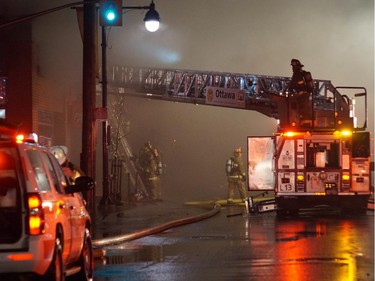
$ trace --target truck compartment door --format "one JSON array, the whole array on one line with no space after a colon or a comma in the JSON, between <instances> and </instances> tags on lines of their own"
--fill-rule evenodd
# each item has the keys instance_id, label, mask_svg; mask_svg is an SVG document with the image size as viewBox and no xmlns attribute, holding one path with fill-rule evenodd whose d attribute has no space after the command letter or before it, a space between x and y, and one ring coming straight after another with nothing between
<instances>
[{"instance_id":1,"label":"truck compartment door","mask_svg":"<svg viewBox=\"0 0 375 281\"><path fill-rule=\"evenodd\" d=\"M248 162L247 160L248 168L248 189L251 191L270 190L274 190L275 181L274 174L274 167L273 163L274 151L274 137L248 137L247 143L248 147Z\"/></svg>"}]
</instances>

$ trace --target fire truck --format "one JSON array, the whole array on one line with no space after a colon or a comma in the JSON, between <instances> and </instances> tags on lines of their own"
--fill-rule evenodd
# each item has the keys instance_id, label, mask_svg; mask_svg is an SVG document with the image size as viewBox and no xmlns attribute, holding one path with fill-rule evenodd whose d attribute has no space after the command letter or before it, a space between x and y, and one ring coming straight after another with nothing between
<instances>
[{"instance_id":1,"label":"fire truck","mask_svg":"<svg viewBox=\"0 0 375 281\"><path fill-rule=\"evenodd\" d=\"M371 159L370 134L367 130L367 90L362 87L334 87L329 80L314 80L314 89L302 103L297 94L289 92L291 77L268 76L252 74L230 73L203 71L177 70L113 66L110 84L110 93L125 93L132 96L163 100L234 108L257 111L269 117L277 119L278 124L273 136L248 136L248 187L250 191L263 192L274 192L275 202L258 206L256 212L276 210L278 215L295 214L301 209L324 205L340 208L344 211L363 213L367 208L367 203L372 193L371 182Z\"/></svg>"},{"instance_id":2,"label":"fire truck","mask_svg":"<svg viewBox=\"0 0 375 281\"><path fill-rule=\"evenodd\" d=\"M265 137L248 137L249 190L274 190L275 196L276 210L279 216L290 215L296 215L300 209L325 205L338 208L345 212L351 213L364 213L367 209L367 203L371 194L370 151L370 133L366 131L366 118L362 119L365 123L360 127L356 126L358 119L354 114L357 99L364 98L364 105L368 104L366 88L348 87L328 88L333 91L321 95L317 92L312 92L306 102L309 106L298 104L298 98L292 96L286 97L279 110L284 114L280 114L278 130L273 136ZM340 93L339 90L354 91L354 99ZM267 205L262 205L260 211L267 210ZM301 114L301 107L309 113ZM367 114L366 110L362 112Z\"/></svg>"}]
</instances>

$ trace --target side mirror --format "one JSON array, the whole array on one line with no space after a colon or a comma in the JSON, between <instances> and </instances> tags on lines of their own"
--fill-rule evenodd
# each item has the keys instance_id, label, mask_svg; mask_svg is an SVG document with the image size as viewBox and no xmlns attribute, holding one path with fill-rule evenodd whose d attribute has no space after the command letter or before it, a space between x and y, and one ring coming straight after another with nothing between
<instances>
[{"instance_id":1,"label":"side mirror","mask_svg":"<svg viewBox=\"0 0 375 281\"><path fill-rule=\"evenodd\" d=\"M91 190L95 187L95 182L91 177L87 176L81 176L77 178L76 177L74 184L72 185L70 185L65 188L65 192L68 193L83 192Z\"/></svg>"}]
</instances>

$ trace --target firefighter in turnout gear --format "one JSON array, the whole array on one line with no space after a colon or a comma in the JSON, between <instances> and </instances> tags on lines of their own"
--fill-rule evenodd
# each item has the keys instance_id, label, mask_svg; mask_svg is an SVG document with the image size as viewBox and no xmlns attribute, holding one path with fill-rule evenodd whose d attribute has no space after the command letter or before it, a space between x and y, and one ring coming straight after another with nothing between
<instances>
[{"instance_id":1,"label":"firefighter in turnout gear","mask_svg":"<svg viewBox=\"0 0 375 281\"><path fill-rule=\"evenodd\" d=\"M147 141L141 150L139 158L140 165L143 173L143 177L145 181L146 186L151 195L152 200L158 201L161 200L161 179L160 177L162 173L162 166L161 157L158 150L152 147L151 142Z\"/></svg>"},{"instance_id":2,"label":"firefighter in turnout gear","mask_svg":"<svg viewBox=\"0 0 375 281\"><path fill-rule=\"evenodd\" d=\"M302 69L304 66L300 61L296 59L292 59L291 62L293 73L289 87L290 100L291 104L291 108L297 110L298 116L301 125L306 124L313 125L311 124L312 116L312 95L314 87L314 82L311 73Z\"/></svg>"},{"instance_id":3,"label":"firefighter in turnout gear","mask_svg":"<svg viewBox=\"0 0 375 281\"><path fill-rule=\"evenodd\" d=\"M227 202L228 204L233 203L235 189L237 189L243 202L247 201L247 194L245 185L246 179L246 175L242 157L242 149L243 148L239 147L234 150L233 155L230 159L227 160L226 167L226 171L228 182L228 191Z\"/></svg>"},{"instance_id":4,"label":"firefighter in turnout gear","mask_svg":"<svg viewBox=\"0 0 375 281\"><path fill-rule=\"evenodd\" d=\"M50 148L50 150L57 160L62 167L64 173L71 183L74 184L76 178L85 175L83 171L82 170L67 159L68 149L66 146L60 145L58 146L54 146Z\"/></svg>"}]
</instances>

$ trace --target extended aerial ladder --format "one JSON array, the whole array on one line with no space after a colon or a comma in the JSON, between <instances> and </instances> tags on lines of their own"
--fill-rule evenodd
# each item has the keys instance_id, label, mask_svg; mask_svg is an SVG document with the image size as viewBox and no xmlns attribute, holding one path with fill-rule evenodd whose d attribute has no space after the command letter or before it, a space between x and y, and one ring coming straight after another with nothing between
<instances>
[{"instance_id":1,"label":"extended aerial ladder","mask_svg":"<svg viewBox=\"0 0 375 281\"><path fill-rule=\"evenodd\" d=\"M271 76L248 74L201 71L179 70L114 66L109 79L111 88L110 92L124 91L129 95L146 98L188 103L228 107L257 111L265 115L279 120L279 130L281 131L288 127L294 122L294 126L302 125L292 109L288 98L292 94L287 91L291 77ZM329 80L314 80L315 88L311 98L313 102L315 116L313 118L321 121L310 124L314 130L332 130L339 126L347 125L354 127L350 109L352 105L348 97L339 93ZM361 129L366 127L366 123Z\"/></svg>"}]
</instances>

